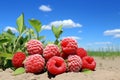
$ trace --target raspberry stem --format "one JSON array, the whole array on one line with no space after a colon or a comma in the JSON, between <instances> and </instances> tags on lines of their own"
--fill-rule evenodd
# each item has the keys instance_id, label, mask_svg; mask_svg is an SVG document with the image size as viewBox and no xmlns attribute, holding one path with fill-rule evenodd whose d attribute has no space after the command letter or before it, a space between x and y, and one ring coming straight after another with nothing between
<instances>
[{"instance_id":1,"label":"raspberry stem","mask_svg":"<svg viewBox=\"0 0 120 80\"><path fill-rule=\"evenodd\" d=\"M28 30L24 30L26 31L23 31L23 33L19 35L19 36L14 44L15 44L13 48L12 55L14 53L17 45L20 39Z\"/></svg>"}]
</instances>

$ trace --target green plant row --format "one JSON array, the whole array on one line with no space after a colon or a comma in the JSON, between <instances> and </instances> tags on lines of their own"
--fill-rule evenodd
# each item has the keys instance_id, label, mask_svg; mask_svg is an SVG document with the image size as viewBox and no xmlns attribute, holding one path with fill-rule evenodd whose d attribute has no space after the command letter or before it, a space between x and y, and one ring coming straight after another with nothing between
<instances>
[{"instance_id":1,"label":"green plant row","mask_svg":"<svg viewBox=\"0 0 120 80\"><path fill-rule=\"evenodd\" d=\"M120 52L118 51L88 51L88 54L92 56L103 57L109 57L116 56L120 56Z\"/></svg>"}]
</instances>

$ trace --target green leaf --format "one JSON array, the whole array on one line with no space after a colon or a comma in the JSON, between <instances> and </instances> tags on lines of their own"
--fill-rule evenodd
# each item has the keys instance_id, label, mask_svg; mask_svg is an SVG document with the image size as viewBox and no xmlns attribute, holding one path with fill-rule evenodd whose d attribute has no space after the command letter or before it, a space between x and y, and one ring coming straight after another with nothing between
<instances>
[{"instance_id":1,"label":"green leaf","mask_svg":"<svg viewBox=\"0 0 120 80\"><path fill-rule=\"evenodd\" d=\"M8 68L12 67L12 60L6 59L4 61L4 68Z\"/></svg>"},{"instance_id":2,"label":"green leaf","mask_svg":"<svg viewBox=\"0 0 120 80\"><path fill-rule=\"evenodd\" d=\"M0 53L0 57L4 57L8 59L12 59L13 55L13 54L4 53Z\"/></svg>"},{"instance_id":3,"label":"green leaf","mask_svg":"<svg viewBox=\"0 0 120 80\"><path fill-rule=\"evenodd\" d=\"M45 39L45 36L39 36L39 40Z\"/></svg>"},{"instance_id":4,"label":"green leaf","mask_svg":"<svg viewBox=\"0 0 120 80\"><path fill-rule=\"evenodd\" d=\"M4 63L4 67L7 63L7 60L5 58Z\"/></svg>"},{"instance_id":5,"label":"green leaf","mask_svg":"<svg viewBox=\"0 0 120 80\"><path fill-rule=\"evenodd\" d=\"M5 43L9 41L8 39L0 39L0 44L1 44Z\"/></svg>"},{"instance_id":6,"label":"green leaf","mask_svg":"<svg viewBox=\"0 0 120 80\"><path fill-rule=\"evenodd\" d=\"M25 69L23 67L19 67L21 68L17 68L14 72L14 75L17 75L25 73Z\"/></svg>"},{"instance_id":7,"label":"green leaf","mask_svg":"<svg viewBox=\"0 0 120 80\"><path fill-rule=\"evenodd\" d=\"M57 39L59 38L63 31L62 29L62 25L58 26L60 27L54 27L56 26L52 25L52 30L54 34Z\"/></svg>"},{"instance_id":8,"label":"green leaf","mask_svg":"<svg viewBox=\"0 0 120 80\"><path fill-rule=\"evenodd\" d=\"M7 32L8 33L12 35L14 35L14 34L11 29L8 29Z\"/></svg>"},{"instance_id":9,"label":"green leaf","mask_svg":"<svg viewBox=\"0 0 120 80\"><path fill-rule=\"evenodd\" d=\"M82 72L87 74L92 73L92 70L87 69L83 69Z\"/></svg>"},{"instance_id":10,"label":"green leaf","mask_svg":"<svg viewBox=\"0 0 120 80\"><path fill-rule=\"evenodd\" d=\"M40 21L39 20L32 19L28 21L30 22L28 23L32 24L30 25L34 27L33 28L37 31L37 33L41 31L41 27L42 25Z\"/></svg>"},{"instance_id":11,"label":"green leaf","mask_svg":"<svg viewBox=\"0 0 120 80\"><path fill-rule=\"evenodd\" d=\"M7 32L2 34L6 37L7 37L8 41L11 42L12 41L13 43L16 39L16 36Z\"/></svg>"},{"instance_id":12,"label":"green leaf","mask_svg":"<svg viewBox=\"0 0 120 80\"><path fill-rule=\"evenodd\" d=\"M17 19L16 25L17 23L17 30L19 31L20 35L26 28L24 24L24 14L21 14Z\"/></svg>"},{"instance_id":13,"label":"green leaf","mask_svg":"<svg viewBox=\"0 0 120 80\"><path fill-rule=\"evenodd\" d=\"M56 38L57 31L57 28L53 25L52 26L52 30Z\"/></svg>"}]
</instances>

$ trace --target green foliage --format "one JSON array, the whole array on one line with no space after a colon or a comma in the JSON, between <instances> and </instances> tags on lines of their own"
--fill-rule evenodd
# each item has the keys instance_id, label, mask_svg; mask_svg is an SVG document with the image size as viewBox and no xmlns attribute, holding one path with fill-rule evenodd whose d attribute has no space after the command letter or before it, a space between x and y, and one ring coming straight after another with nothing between
<instances>
[{"instance_id":1,"label":"green foliage","mask_svg":"<svg viewBox=\"0 0 120 80\"><path fill-rule=\"evenodd\" d=\"M0 53L0 57L5 57L3 58L10 59L11 60L13 56L13 54L5 53Z\"/></svg>"},{"instance_id":2,"label":"green foliage","mask_svg":"<svg viewBox=\"0 0 120 80\"><path fill-rule=\"evenodd\" d=\"M120 46L118 45L106 45L106 48L100 48L97 50L96 51L90 50L86 51L88 52L88 55L92 56L103 57L101 58L110 57L115 57L120 56Z\"/></svg>"},{"instance_id":3,"label":"green foliage","mask_svg":"<svg viewBox=\"0 0 120 80\"><path fill-rule=\"evenodd\" d=\"M40 36L39 38L39 33L41 30L42 25L40 21L38 20L32 19L30 20L29 21L29 22L31 25L35 30L37 34L37 38L36 39L40 40L41 38Z\"/></svg>"},{"instance_id":4,"label":"green foliage","mask_svg":"<svg viewBox=\"0 0 120 80\"><path fill-rule=\"evenodd\" d=\"M14 72L14 75L17 75L25 73L25 69L23 67L19 67L21 68L17 68Z\"/></svg>"},{"instance_id":5,"label":"green foliage","mask_svg":"<svg viewBox=\"0 0 120 80\"><path fill-rule=\"evenodd\" d=\"M113 57L120 56L120 52L118 51L88 51L88 55L93 56L105 58L106 57Z\"/></svg>"},{"instance_id":6,"label":"green foliage","mask_svg":"<svg viewBox=\"0 0 120 80\"><path fill-rule=\"evenodd\" d=\"M8 42L8 39L0 39L0 43L1 41L0 45L1 44Z\"/></svg>"},{"instance_id":7,"label":"green foliage","mask_svg":"<svg viewBox=\"0 0 120 80\"><path fill-rule=\"evenodd\" d=\"M18 30L21 35L22 33L26 28L24 24L24 14L21 14L17 19L16 23L17 25L17 30Z\"/></svg>"},{"instance_id":8,"label":"green foliage","mask_svg":"<svg viewBox=\"0 0 120 80\"><path fill-rule=\"evenodd\" d=\"M8 58L5 58L5 57L0 57L0 68L2 68L4 71L6 68L11 68L12 67L12 63L9 57ZM9 59L8 58L9 58Z\"/></svg>"},{"instance_id":9,"label":"green foliage","mask_svg":"<svg viewBox=\"0 0 120 80\"><path fill-rule=\"evenodd\" d=\"M82 72L86 74L88 74L92 73L92 70L87 69L83 69Z\"/></svg>"},{"instance_id":10,"label":"green foliage","mask_svg":"<svg viewBox=\"0 0 120 80\"><path fill-rule=\"evenodd\" d=\"M62 29L62 25L58 26L60 27L55 27L53 24L52 29L52 30L54 34L57 39L59 38L63 31Z\"/></svg>"},{"instance_id":11,"label":"green foliage","mask_svg":"<svg viewBox=\"0 0 120 80\"><path fill-rule=\"evenodd\" d=\"M37 32L39 33L41 31L41 27L42 25L40 21L38 20L33 19L29 20L29 22L33 27L36 31Z\"/></svg>"},{"instance_id":12,"label":"green foliage","mask_svg":"<svg viewBox=\"0 0 120 80\"><path fill-rule=\"evenodd\" d=\"M16 38L14 34L9 31L8 32L4 32L1 34L0 35L0 48L1 54L3 52L4 53L8 53L12 52L13 44L15 42Z\"/></svg>"},{"instance_id":13,"label":"green foliage","mask_svg":"<svg viewBox=\"0 0 120 80\"><path fill-rule=\"evenodd\" d=\"M63 33L62 26L63 25L61 25L57 27L56 28L53 24L52 26L52 31L54 34L56 38L55 43L56 44L58 45L59 41L58 39L59 39L61 34Z\"/></svg>"}]
</instances>

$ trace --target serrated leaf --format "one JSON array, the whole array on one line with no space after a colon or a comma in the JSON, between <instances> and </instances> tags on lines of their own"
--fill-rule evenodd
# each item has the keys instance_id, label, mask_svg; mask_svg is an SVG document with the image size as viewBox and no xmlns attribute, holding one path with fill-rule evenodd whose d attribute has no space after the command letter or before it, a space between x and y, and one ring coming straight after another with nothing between
<instances>
[{"instance_id":1,"label":"serrated leaf","mask_svg":"<svg viewBox=\"0 0 120 80\"><path fill-rule=\"evenodd\" d=\"M8 41L13 41L13 43L16 39L16 36L12 34L5 32L7 33L3 33L4 36L7 37L8 37Z\"/></svg>"},{"instance_id":2,"label":"serrated leaf","mask_svg":"<svg viewBox=\"0 0 120 80\"><path fill-rule=\"evenodd\" d=\"M13 55L13 54L4 53L0 53L0 57L3 57L8 59L12 59Z\"/></svg>"},{"instance_id":3,"label":"serrated leaf","mask_svg":"<svg viewBox=\"0 0 120 80\"><path fill-rule=\"evenodd\" d=\"M0 44L1 44L5 43L9 41L8 39L0 39Z\"/></svg>"},{"instance_id":4,"label":"serrated leaf","mask_svg":"<svg viewBox=\"0 0 120 80\"><path fill-rule=\"evenodd\" d=\"M54 34L57 39L59 38L63 31L62 29L62 25L58 26L60 27L54 27L56 26L52 25L52 30Z\"/></svg>"},{"instance_id":5,"label":"serrated leaf","mask_svg":"<svg viewBox=\"0 0 120 80\"><path fill-rule=\"evenodd\" d=\"M92 73L92 70L87 69L83 69L82 72L87 74Z\"/></svg>"},{"instance_id":6,"label":"serrated leaf","mask_svg":"<svg viewBox=\"0 0 120 80\"><path fill-rule=\"evenodd\" d=\"M14 75L17 75L25 73L25 69L23 67L19 67L21 68L17 68L14 72Z\"/></svg>"},{"instance_id":7,"label":"serrated leaf","mask_svg":"<svg viewBox=\"0 0 120 80\"><path fill-rule=\"evenodd\" d=\"M7 60L4 60L4 67L7 63Z\"/></svg>"},{"instance_id":8,"label":"serrated leaf","mask_svg":"<svg viewBox=\"0 0 120 80\"><path fill-rule=\"evenodd\" d=\"M30 22L28 23L32 24L30 25L34 27L33 28L37 31L37 33L41 31L41 27L42 25L40 21L39 20L32 19L28 21Z\"/></svg>"},{"instance_id":9,"label":"serrated leaf","mask_svg":"<svg viewBox=\"0 0 120 80\"><path fill-rule=\"evenodd\" d=\"M4 68L8 68L12 67L12 61L8 59L5 59L4 62Z\"/></svg>"},{"instance_id":10,"label":"serrated leaf","mask_svg":"<svg viewBox=\"0 0 120 80\"><path fill-rule=\"evenodd\" d=\"M56 38L57 38L56 33L57 35L57 29L53 24L52 26L52 30Z\"/></svg>"},{"instance_id":11,"label":"serrated leaf","mask_svg":"<svg viewBox=\"0 0 120 80\"><path fill-rule=\"evenodd\" d=\"M18 30L20 34L24 31L26 27L24 25L24 14L21 14L17 19L16 23L17 25L17 30Z\"/></svg>"}]
</instances>

